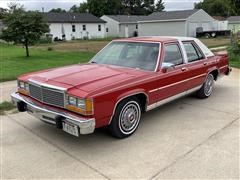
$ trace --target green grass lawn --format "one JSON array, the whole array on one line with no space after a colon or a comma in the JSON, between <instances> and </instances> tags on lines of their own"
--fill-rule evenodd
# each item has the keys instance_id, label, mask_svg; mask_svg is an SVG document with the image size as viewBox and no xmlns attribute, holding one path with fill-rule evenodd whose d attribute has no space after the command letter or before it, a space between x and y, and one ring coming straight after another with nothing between
<instances>
[{"instance_id":1,"label":"green grass lawn","mask_svg":"<svg viewBox=\"0 0 240 180\"><path fill-rule=\"evenodd\" d=\"M16 46L10 45L0 44L0 82L16 79L19 75L29 72L50 68L57 67L74 64L87 62L93 57L94 53L90 52L62 52L50 51L32 48L30 48L30 58L25 57L25 49L20 46Z\"/></svg>"}]
</instances>

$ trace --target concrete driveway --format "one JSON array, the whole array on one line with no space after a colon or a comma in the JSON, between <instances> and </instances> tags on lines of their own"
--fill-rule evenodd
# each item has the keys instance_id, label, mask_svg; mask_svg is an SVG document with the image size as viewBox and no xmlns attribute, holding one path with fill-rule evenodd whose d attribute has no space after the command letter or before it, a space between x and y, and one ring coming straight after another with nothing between
<instances>
[{"instance_id":1,"label":"concrete driveway","mask_svg":"<svg viewBox=\"0 0 240 180\"><path fill-rule=\"evenodd\" d=\"M222 178L227 179L239 179L239 85L240 75L238 70L235 70L230 77L225 77L216 83L214 94L208 99L204 100L200 100L190 96L173 102L145 114L137 131L132 137L122 140L115 139L108 135L105 129L98 130L93 134L76 138L35 119L25 113L9 114L5 116L1 116L1 169L2 167L1 176L3 179L12 178L22 179L37 178L66 178L70 179L77 178L102 179L122 179L126 178L135 179L184 179L202 178L207 179L218 179Z\"/></svg>"}]
</instances>

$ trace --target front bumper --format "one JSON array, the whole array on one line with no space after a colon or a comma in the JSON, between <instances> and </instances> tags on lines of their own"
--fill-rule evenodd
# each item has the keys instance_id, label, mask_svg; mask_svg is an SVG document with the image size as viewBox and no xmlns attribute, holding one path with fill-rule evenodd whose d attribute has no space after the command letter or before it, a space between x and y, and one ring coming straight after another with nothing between
<instances>
[{"instance_id":1,"label":"front bumper","mask_svg":"<svg viewBox=\"0 0 240 180\"><path fill-rule=\"evenodd\" d=\"M30 114L43 121L51 124L56 125L57 128L62 129L63 129L62 122L73 125L78 127L79 133L80 134L90 134L94 132L95 128L95 119L93 118L89 118L81 117L69 112L56 108L39 103L26 96L22 95L18 93L12 93L11 95L12 101L18 108L21 111L26 111Z\"/></svg>"}]
</instances>

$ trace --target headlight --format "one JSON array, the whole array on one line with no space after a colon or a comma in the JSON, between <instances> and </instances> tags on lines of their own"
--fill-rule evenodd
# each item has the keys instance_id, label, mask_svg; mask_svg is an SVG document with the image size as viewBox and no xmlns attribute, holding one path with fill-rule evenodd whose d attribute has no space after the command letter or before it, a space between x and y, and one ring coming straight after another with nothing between
<instances>
[{"instance_id":1,"label":"headlight","mask_svg":"<svg viewBox=\"0 0 240 180\"><path fill-rule=\"evenodd\" d=\"M25 89L25 83L23 81L19 81L19 88L24 89Z\"/></svg>"},{"instance_id":2,"label":"headlight","mask_svg":"<svg viewBox=\"0 0 240 180\"><path fill-rule=\"evenodd\" d=\"M18 92L22 94L29 95L29 84L26 82L22 81L18 81Z\"/></svg>"},{"instance_id":3,"label":"headlight","mask_svg":"<svg viewBox=\"0 0 240 180\"><path fill-rule=\"evenodd\" d=\"M92 99L88 99L78 98L70 96L68 96L68 102L67 109L80 114L85 115L93 115L93 103Z\"/></svg>"},{"instance_id":4,"label":"headlight","mask_svg":"<svg viewBox=\"0 0 240 180\"><path fill-rule=\"evenodd\" d=\"M77 98L73 97L71 97L69 96L68 104L71 105L76 106L77 104Z\"/></svg>"}]
</instances>

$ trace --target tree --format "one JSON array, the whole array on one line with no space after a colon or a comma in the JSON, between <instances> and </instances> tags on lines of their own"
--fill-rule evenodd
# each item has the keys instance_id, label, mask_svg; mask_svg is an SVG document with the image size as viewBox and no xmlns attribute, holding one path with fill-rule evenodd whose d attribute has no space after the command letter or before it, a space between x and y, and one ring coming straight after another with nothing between
<instances>
[{"instance_id":1,"label":"tree","mask_svg":"<svg viewBox=\"0 0 240 180\"><path fill-rule=\"evenodd\" d=\"M164 2L162 0L158 0L155 7L155 12L160 12L164 10L165 9Z\"/></svg>"},{"instance_id":2,"label":"tree","mask_svg":"<svg viewBox=\"0 0 240 180\"><path fill-rule=\"evenodd\" d=\"M2 19L6 16L7 12L7 9L3 8L0 7L0 19Z\"/></svg>"},{"instance_id":3,"label":"tree","mask_svg":"<svg viewBox=\"0 0 240 180\"><path fill-rule=\"evenodd\" d=\"M56 9L52 9L48 12L59 13L65 13L66 11L66 10L59 8L54 8Z\"/></svg>"},{"instance_id":4,"label":"tree","mask_svg":"<svg viewBox=\"0 0 240 180\"><path fill-rule=\"evenodd\" d=\"M49 29L48 25L44 22L42 14L38 12L34 11L28 11L26 12L23 8L16 5L12 6L10 6L10 10L6 16L3 20L4 23L7 28L2 31L2 33L1 38L9 42L13 42L22 44L25 46L26 52L26 56L29 57L29 45L33 44L45 33L49 31Z\"/></svg>"},{"instance_id":5,"label":"tree","mask_svg":"<svg viewBox=\"0 0 240 180\"><path fill-rule=\"evenodd\" d=\"M227 17L232 15L236 15L236 11L235 4L234 5L233 1L225 0L204 0L204 1L199 3L195 3L195 9L202 9L206 11L208 13L213 16L222 16Z\"/></svg>"},{"instance_id":6,"label":"tree","mask_svg":"<svg viewBox=\"0 0 240 180\"><path fill-rule=\"evenodd\" d=\"M82 4L81 2L79 6L77 6L75 5L70 8L70 12L81 13L87 13L88 11L88 3L87 2L83 2Z\"/></svg>"}]
</instances>

